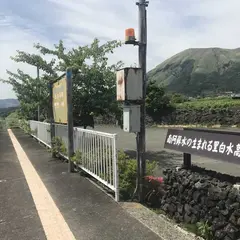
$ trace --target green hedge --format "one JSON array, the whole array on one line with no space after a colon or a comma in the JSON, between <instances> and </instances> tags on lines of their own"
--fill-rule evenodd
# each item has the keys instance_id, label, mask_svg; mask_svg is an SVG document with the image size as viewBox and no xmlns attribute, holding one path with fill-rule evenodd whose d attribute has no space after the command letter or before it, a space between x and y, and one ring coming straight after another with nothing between
<instances>
[{"instance_id":1,"label":"green hedge","mask_svg":"<svg viewBox=\"0 0 240 240\"><path fill-rule=\"evenodd\" d=\"M229 108L239 106L240 108L240 99L233 99L229 97L222 97L220 98L208 98L198 99L181 103L174 105L177 107L175 108L188 109L208 109L212 108L219 109Z\"/></svg>"}]
</instances>

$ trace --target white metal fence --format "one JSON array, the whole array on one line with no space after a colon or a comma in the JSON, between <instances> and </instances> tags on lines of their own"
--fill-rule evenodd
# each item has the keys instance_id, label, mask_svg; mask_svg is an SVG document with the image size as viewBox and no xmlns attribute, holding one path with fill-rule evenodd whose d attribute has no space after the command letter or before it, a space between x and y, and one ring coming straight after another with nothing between
<instances>
[{"instance_id":1,"label":"white metal fence","mask_svg":"<svg viewBox=\"0 0 240 240\"><path fill-rule=\"evenodd\" d=\"M113 134L84 129L74 127L74 151L79 158L76 164L82 169L103 184L115 192L115 198L117 202L119 199L119 186L118 177L119 179L118 168L117 154L116 139L117 135ZM30 127L32 132L32 136L34 137L49 147L51 147L51 143L50 124L42 122L34 121L30 121ZM67 150L68 142L68 136L67 125L55 124L55 136L61 138Z\"/></svg>"},{"instance_id":2,"label":"white metal fence","mask_svg":"<svg viewBox=\"0 0 240 240\"><path fill-rule=\"evenodd\" d=\"M49 147L51 147L51 138L50 129L50 125L49 123L33 121L29 121L31 132L32 130L32 136L33 136L41 142Z\"/></svg>"},{"instance_id":3,"label":"white metal fence","mask_svg":"<svg viewBox=\"0 0 240 240\"><path fill-rule=\"evenodd\" d=\"M55 137L60 137L62 140L67 150L68 146L68 130L66 125L60 124L56 124L54 125L55 127Z\"/></svg>"}]
</instances>

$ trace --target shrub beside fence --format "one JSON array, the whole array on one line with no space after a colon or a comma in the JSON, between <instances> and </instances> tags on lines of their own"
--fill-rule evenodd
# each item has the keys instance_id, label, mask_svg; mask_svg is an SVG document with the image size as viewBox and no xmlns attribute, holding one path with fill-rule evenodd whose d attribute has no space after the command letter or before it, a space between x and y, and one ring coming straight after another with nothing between
<instances>
[{"instance_id":1,"label":"shrub beside fence","mask_svg":"<svg viewBox=\"0 0 240 240\"><path fill-rule=\"evenodd\" d=\"M75 162L80 168L89 174L103 184L115 192L115 198L117 202L119 199L119 180L117 155L116 140L117 134L112 134L79 128L74 128L74 148L75 156L71 160ZM51 148L51 143L50 124L42 122L34 121L29 121L31 131L31 135L39 141ZM55 137L62 140L62 142L67 148L68 142L68 138L67 125L55 124Z\"/></svg>"}]
</instances>

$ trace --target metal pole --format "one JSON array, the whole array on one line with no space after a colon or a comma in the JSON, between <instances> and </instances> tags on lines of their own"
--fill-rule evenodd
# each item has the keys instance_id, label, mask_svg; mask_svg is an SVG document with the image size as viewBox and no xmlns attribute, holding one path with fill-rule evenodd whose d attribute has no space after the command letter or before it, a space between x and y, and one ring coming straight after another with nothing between
<instances>
[{"instance_id":1,"label":"metal pole","mask_svg":"<svg viewBox=\"0 0 240 240\"><path fill-rule=\"evenodd\" d=\"M144 0L140 0L137 4L139 8L139 66L142 70L143 78L143 100L141 106L141 117L140 122L141 124L139 133L137 133L137 145L138 177L139 175L138 184L138 193L139 201L143 203L144 198L143 193L143 182L146 171L146 164L145 153L146 149L145 130L145 123L146 111L145 107L146 91L146 61L147 39L147 23L146 18L147 20L146 7L148 6L148 2Z\"/></svg>"},{"instance_id":2,"label":"metal pole","mask_svg":"<svg viewBox=\"0 0 240 240\"><path fill-rule=\"evenodd\" d=\"M73 133L73 115L72 96L72 73L71 69L68 68L66 71L67 90L67 114L68 124L67 122L68 128L68 166L68 170L70 173L74 171L74 165L71 159L73 157L74 153Z\"/></svg>"},{"instance_id":3,"label":"metal pole","mask_svg":"<svg viewBox=\"0 0 240 240\"><path fill-rule=\"evenodd\" d=\"M38 121L40 121L40 102L41 92L39 80L39 68L37 65L37 82L39 87L38 92L39 90L38 101Z\"/></svg>"},{"instance_id":4,"label":"metal pole","mask_svg":"<svg viewBox=\"0 0 240 240\"><path fill-rule=\"evenodd\" d=\"M114 166L114 178L115 194L115 201L118 202L119 200L119 174L118 163L118 159L116 145L117 138L117 134L115 134L113 140L113 150Z\"/></svg>"},{"instance_id":5,"label":"metal pole","mask_svg":"<svg viewBox=\"0 0 240 240\"><path fill-rule=\"evenodd\" d=\"M53 85L50 81L49 86L49 91L50 95L49 99L50 103L49 101L50 107L49 111L50 121L50 132L51 142L51 146L53 149L53 141L55 137L55 126L54 122L53 105ZM56 157L53 151L52 152L52 157Z\"/></svg>"}]
</instances>

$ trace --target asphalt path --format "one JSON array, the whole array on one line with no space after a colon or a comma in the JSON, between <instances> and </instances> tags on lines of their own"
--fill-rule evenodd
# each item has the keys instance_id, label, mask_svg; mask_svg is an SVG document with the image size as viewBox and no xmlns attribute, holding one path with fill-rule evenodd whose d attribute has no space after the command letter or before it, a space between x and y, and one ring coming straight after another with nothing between
<instances>
[{"instance_id":1,"label":"asphalt path","mask_svg":"<svg viewBox=\"0 0 240 240\"><path fill-rule=\"evenodd\" d=\"M182 153L170 150L164 149L164 145L165 139L167 133L167 129L161 128L146 128L146 148L147 152L146 157L150 160L156 160L158 163L158 167L155 172L155 175L161 175L164 168L179 166L182 164L183 160ZM119 127L115 126L103 125L98 125L100 126L95 126L95 130L100 131L111 133L117 133L118 137L117 144L119 150L124 150L128 152L131 156L135 157L136 145L135 134L126 133ZM192 162L196 165L206 168L210 170L214 170L219 172L229 174L235 176L240 176L240 165L234 164L212 159L192 155ZM236 129L232 130L230 131L240 131ZM227 128L225 131L229 131Z\"/></svg>"},{"instance_id":2,"label":"asphalt path","mask_svg":"<svg viewBox=\"0 0 240 240\"><path fill-rule=\"evenodd\" d=\"M34 240L39 239L46 240L46 238L35 206L30 191L19 162L17 156L10 139L8 133L0 130L0 239L7 240Z\"/></svg>"},{"instance_id":3,"label":"asphalt path","mask_svg":"<svg viewBox=\"0 0 240 240\"><path fill-rule=\"evenodd\" d=\"M155 240L161 239L137 220L124 211L122 207L98 188L85 178L76 173L68 173L66 163L57 159L53 159L47 149L20 130L14 130L13 135L9 135L6 131L0 131L0 240L55 240L60 239L73 240L127 240L131 239L142 240ZM75 236L66 238L60 237L60 231L63 234L71 233ZM58 229L61 225L65 229ZM45 216L49 216L48 220Z\"/></svg>"}]
</instances>

